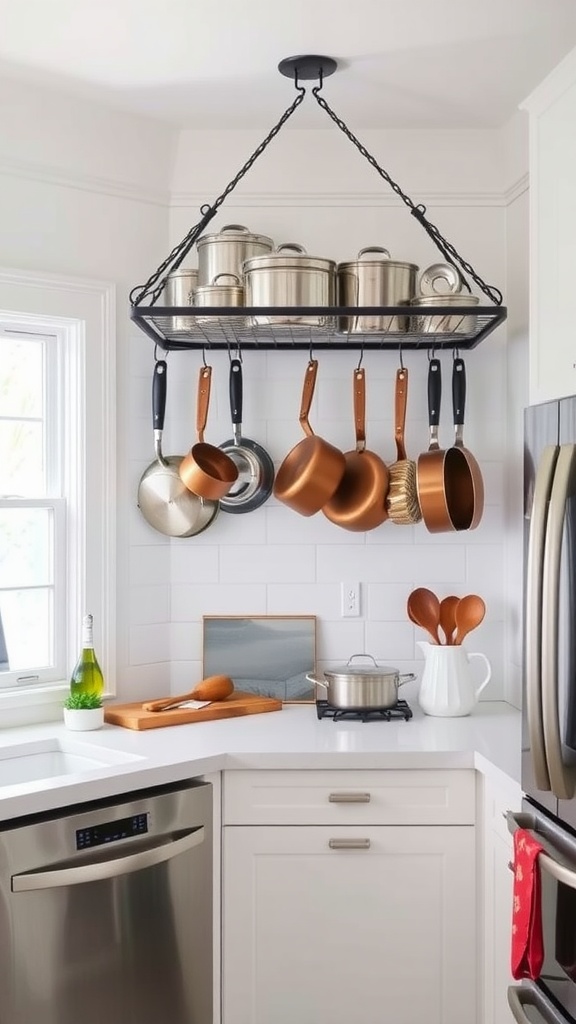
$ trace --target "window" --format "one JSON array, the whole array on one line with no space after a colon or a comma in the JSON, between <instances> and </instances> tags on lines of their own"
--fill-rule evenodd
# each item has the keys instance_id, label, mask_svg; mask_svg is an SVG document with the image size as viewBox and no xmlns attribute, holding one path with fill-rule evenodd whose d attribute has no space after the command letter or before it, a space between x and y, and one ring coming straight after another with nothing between
<instances>
[{"instance_id":1,"label":"window","mask_svg":"<svg viewBox=\"0 0 576 1024\"><path fill-rule=\"evenodd\" d=\"M60 702L80 647L80 621L86 610L94 613L96 645L109 692L114 692L115 544L115 423L113 336L113 290L108 284L0 271L0 707Z\"/></svg>"}]
</instances>

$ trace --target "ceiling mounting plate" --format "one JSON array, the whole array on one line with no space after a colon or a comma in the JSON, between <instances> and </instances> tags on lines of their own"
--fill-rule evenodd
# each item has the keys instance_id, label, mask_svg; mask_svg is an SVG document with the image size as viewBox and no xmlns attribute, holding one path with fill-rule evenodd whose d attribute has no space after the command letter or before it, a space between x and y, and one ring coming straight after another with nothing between
<instances>
[{"instance_id":1,"label":"ceiling mounting plate","mask_svg":"<svg viewBox=\"0 0 576 1024\"><path fill-rule=\"evenodd\" d=\"M312 55L300 55L283 59L278 66L280 73L286 77L299 81L310 80L320 80L328 77L336 71L338 65L336 60L328 56Z\"/></svg>"}]
</instances>

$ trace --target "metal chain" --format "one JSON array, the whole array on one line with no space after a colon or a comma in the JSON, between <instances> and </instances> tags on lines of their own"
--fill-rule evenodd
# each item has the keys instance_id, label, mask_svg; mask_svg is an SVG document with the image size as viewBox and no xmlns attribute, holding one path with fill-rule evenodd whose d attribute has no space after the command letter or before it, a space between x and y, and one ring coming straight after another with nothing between
<instances>
[{"instance_id":1,"label":"metal chain","mask_svg":"<svg viewBox=\"0 0 576 1024\"><path fill-rule=\"evenodd\" d=\"M243 166L212 205L205 204L200 209L202 218L188 233L150 277L144 285L136 286L130 293L130 301L133 306L141 303L144 298L150 297L152 306L156 302L164 289L169 272L177 269L198 238L215 215L222 204L289 119L303 101L307 90L295 81L295 85L298 95Z\"/></svg>"},{"instance_id":2,"label":"metal chain","mask_svg":"<svg viewBox=\"0 0 576 1024\"><path fill-rule=\"evenodd\" d=\"M423 204L416 205L410 198L382 167L355 136L342 119L337 116L323 97L319 94L322 87L322 83L312 88L312 93L320 107L324 110L337 126L355 146L361 154L390 186L410 210L411 214L416 217L447 261L456 267L455 260L466 271L485 295L498 306L503 302L503 294L494 286L488 285L480 278L471 265L458 252L454 246L445 239L437 227L430 222L425 216L426 208ZM456 266L466 287L470 291L469 285L460 269Z\"/></svg>"}]
</instances>

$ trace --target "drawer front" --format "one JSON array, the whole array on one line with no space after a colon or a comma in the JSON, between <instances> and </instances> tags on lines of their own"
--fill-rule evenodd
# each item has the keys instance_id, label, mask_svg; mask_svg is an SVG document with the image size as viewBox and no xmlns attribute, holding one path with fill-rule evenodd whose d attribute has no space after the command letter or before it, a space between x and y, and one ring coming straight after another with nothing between
<instances>
[{"instance_id":1,"label":"drawer front","mask_svg":"<svg viewBox=\"0 0 576 1024\"><path fill-rule=\"evenodd\" d=\"M223 787L223 825L310 824L320 825L368 823L375 824L475 824L475 771L461 770L300 771L281 770L243 771L225 771Z\"/></svg>"}]
</instances>

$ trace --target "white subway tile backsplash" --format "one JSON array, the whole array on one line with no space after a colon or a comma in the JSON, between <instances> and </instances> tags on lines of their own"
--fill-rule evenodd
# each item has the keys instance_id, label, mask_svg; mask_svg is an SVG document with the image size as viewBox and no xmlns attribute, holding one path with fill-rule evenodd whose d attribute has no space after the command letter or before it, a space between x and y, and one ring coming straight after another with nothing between
<instances>
[{"instance_id":1,"label":"white subway tile backsplash","mask_svg":"<svg viewBox=\"0 0 576 1024\"><path fill-rule=\"evenodd\" d=\"M170 607L171 603L170 596L171 588L168 583L158 586L148 586L132 587L130 591L130 625L141 625L170 622Z\"/></svg>"},{"instance_id":2,"label":"white subway tile backsplash","mask_svg":"<svg viewBox=\"0 0 576 1024\"><path fill-rule=\"evenodd\" d=\"M370 545L356 547L349 545L336 546L332 545L319 546L317 553L317 577L319 582L328 582L347 579L358 579L367 583L393 582L405 582L428 586L458 579L464 580L466 568L466 549L446 543L445 545L422 546L410 545Z\"/></svg>"},{"instance_id":3,"label":"white subway tile backsplash","mask_svg":"<svg viewBox=\"0 0 576 1024\"><path fill-rule=\"evenodd\" d=\"M315 550L312 545L267 545L263 543L261 546L231 547L221 559L220 572L220 582L224 584L257 583L289 583L300 582L304 584L313 583L316 577L314 556Z\"/></svg>"},{"instance_id":4,"label":"white subway tile backsplash","mask_svg":"<svg viewBox=\"0 0 576 1024\"><path fill-rule=\"evenodd\" d=\"M170 637L172 657L177 661L191 661L202 657L202 625L201 621L192 621L190 622L173 622L171 628Z\"/></svg>"},{"instance_id":5,"label":"white subway tile backsplash","mask_svg":"<svg viewBox=\"0 0 576 1024\"><path fill-rule=\"evenodd\" d=\"M280 615L301 614L315 614L320 620L337 618L340 613L340 584L316 584L312 586L303 586L299 583L291 584L268 584L266 588L267 600L267 613Z\"/></svg>"},{"instance_id":6,"label":"white subway tile backsplash","mask_svg":"<svg viewBox=\"0 0 576 1024\"><path fill-rule=\"evenodd\" d=\"M169 622L159 624L149 624L130 627L130 664L134 666L139 664L146 665L165 661L171 658L171 627Z\"/></svg>"},{"instance_id":7,"label":"white subway tile backsplash","mask_svg":"<svg viewBox=\"0 0 576 1024\"><path fill-rule=\"evenodd\" d=\"M170 548L170 566L172 585L212 583L218 582L219 574L219 549L214 545L210 546L202 543L199 535L195 538L189 538L190 544L183 538L178 542L176 538Z\"/></svg>"},{"instance_id":8,"label":"white subway tile backsplash","mask_svg":"<svg viewBox=\"0 0 576 1024\"><path fill-rule=\"evenodd\" d=\"M131 587L147 585L155 586L170 583L170 554L168 545L154 546L133 545L130 550L130 583Z\"/></svg>"},{"instance_id":9,"label":"white subway tile backsplash","mask_svg":"<svg viewBox=\"0 0 576 1024\"><path fill-rule=\"evenodd\" d=\"M333 620L323 619L318 622L317 633L317 657L319 661L338 661L341 665L346 663L353 654L365 652L365 623L363 619L345 619Z\"/></svg>"},{"instance_id":10,"label":"white subway tile backsplash","mask_svg":"<svg viewBox=\"0 0 576 1024\"><path fill-rule=\"evenodd\" d=\"M414 628L410 622L382 621L371 619L366 625L366 651L374 657L378 662L395 667L398 662L415 659Z\"/></svg>"},{"instance_id":11,"label":"white subway tile backsplash","mask_svg":"<svg viewBox=\"0 0 576 1024\"><path fill-rule=\"evenodd\" d=\"M219 584L185 585L174 585L172 589L172 622L200 620L203 614L220 615L259 615L267 613L266 600L266 586L246 582L244 583L223 585Z\"/></svg>"},{"instance_id":12,"label":"white subway tile backsplash","mask_svg":"<svg viewBox=\"0 0 576 1024\"><path fill-rule=\"evenodd\" d=\"M408 595L413 588L405 584L383 584L371 583L364 586L364 603L366 618L370 620L394 622L407 622L407 614L406 607Z\"/></svg>"},{"instance_id":13,"label":"white subway tile backsplash","mask_svg":"<svg viewBox=\"0 0 576 1024\"><path fill-rule=\"evenodd\" d=\"M268 544L305 545L335 544L342 536L343 531L327 519L321 511L309 517L302 516L287 506L277 502L275 505L267 507L267 527L266 536ZM353 533L347 532L347 543L351 543L361 545L365 543L365 535L361 533Z\"/></svg>"}]
</instances>

